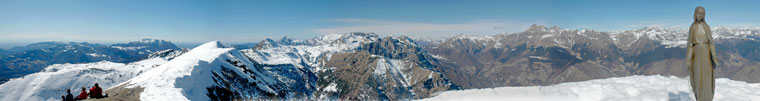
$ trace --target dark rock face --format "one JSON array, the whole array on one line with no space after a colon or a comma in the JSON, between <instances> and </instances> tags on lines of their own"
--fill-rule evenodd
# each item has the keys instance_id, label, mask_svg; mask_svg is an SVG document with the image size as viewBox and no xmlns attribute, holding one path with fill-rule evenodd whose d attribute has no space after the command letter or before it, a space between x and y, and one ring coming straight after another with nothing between
<instances>
[{"instance_id":1,"label":"dark rock face","mask_svg":"<svg viewBox=\"0 0 760 101\"><path fill-rule=\"evenodd\" d=\"M16 47L11 50L14 52L6 56L0 57L0 73L4 73L1 78L3 82L10 78L14 78L40 71L45 67L52 64L71 63L84 63L102 61L109 61L123 63L133 62L147 58L151 53L169 49L177 50L181 49L168 41L152 39L143 39L143 40L131 42L126 44L102 45L98 44L92 44L84 42L80 43L68 42L69 43L59 42L43 42L31 44L26 46Z\"/></svg>"},{"instance_id":2,"label":"dark rock face","mask_svg":"<svg viewBox=\"0 0 760 101\"><path fill-rule=\"evenodd\" d=\"M411 39L404 36L396 38L392 37L379 38L375 41L361 45L356 52L340 53L333 54L325 63L325 67L334 67L324 72L320 72L320 78L317 84L322 88L329 86L335 86L338 92L334 92L323 89L317 92L328 97L333 97L343 99L389 99L393 100L400 99L416 99L430 97L436 92L461 88L454 84L441 74L440 71L444 67L440 61L434 58L420 47ZM368 36L376 36L373 33Z\"/></svg>"},{"instance_id":3,"label":"dark rock face","mask_svg":"<svg viewBox=\"0 0 760 101\"><path fill-rule=\"evenodd\" d=\"M459 71L453 72L445 72L460 76L459 78L465 80L454 80L455 77L449 76L454 82L467 88L483 88L505 86L518 86L545 85L563 82L586 80L596 78L627 75L631 74L623 65L622 61L615 61L622 58L622 53L613 43L612 39L604 33L594 31L568 30L560 30L556 27L550 28L535 25L524 32L512 34L504 34L486 37L474 37L461 35L450 39L434 46L424 46L433 54L439 55L449 61L456 63L462 69L451 69Z\"/></svg>"},{"instance_id":4,"label":"dark rock face","mask_svg":"<svg viewBox=\"0 0 760 101\"><path fill-rule=\"evenodd\" d=\"M172 60L172 59L177 57L183 54L184 53L188 52L189 50L185 48L181 49L168 49L160 51L159 51L149 54L147 58L145 59L156 58L164 58L168 60Z\"/></svg>"},{"instance_id":5,"label":"dark rock face","mask_svg":"<svg viewBox=\"0 0 760 101\"><path fill-rule=\"evenodd\" d=\"M585 29L577 30L563 30L557 27L548 28L534 24L527 31L511 34L503 34L491 36L479 37L460 35L442 42L423 42L427 43L435 43L422 46L425 50L455 64L451 64L456 68L449 68L444 74L455 83L466 88L484 88L506 86L525 86L557 84L557 83L577 81L634 75L667 75L686 76L688 72L684 64L685 49L674 43L680 40L685 35L683 31L670 30L650 27L611 34L606 32L599 32ZM741 36L732 34L743 31L720 29L713 33L723 36L716 41L716 48L721 60L716 72L716 76L751 82L760 82L749 78L757 78L751 72L756 70L758 63L757 58L760 52L756 48L760 43L755 35L756 31L748 31L754 34Z\"/></svg>"},{"instance_id":6,"label":"dark rock face","mask_svg":"<svg viewBox=\"0 0 760 101\"><path fill-rule=\"evenodd\" d=\"M342 53L334 54L330 60L326 62L326 66L335 68L322 73L320 79L317 84L323 86L336 86L338 92L333 92L323 89L318 92L323 93L329 97L335 97L343 99L416 99L430 97L436 92L459 88L451 83L439 73L424 68L413 62L401 61L398 67L386 67L382 64L397 65L389 62L389 58L375 57L371 54L365 51L352 53ZM379 71L386 71L384 72L377 72Z\"/></svg>"}]
</instances>

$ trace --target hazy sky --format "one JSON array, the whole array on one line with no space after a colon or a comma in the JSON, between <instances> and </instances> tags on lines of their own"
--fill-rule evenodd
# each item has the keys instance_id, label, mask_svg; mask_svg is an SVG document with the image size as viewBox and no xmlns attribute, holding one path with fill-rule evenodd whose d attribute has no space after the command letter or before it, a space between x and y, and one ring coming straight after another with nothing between
<instances>
[{"instance_id":1,"label":"hazy sky","mask_svg":"<svg viewBox=\"0 0 760 101\"><path fill-rule=\"evenodd\" d=\"M266 38L279 38L286 36L301 39L309 38L329 33L343 33L356 31L367 32L375 32L383 36L390 35L405 35L415 37L438 37L453 36L462 33L476 35L488 35L506 32L521 32L532 24L541 24L549 26L559 26L565 28L587 28L599 30L613 30L632 29L653 25L680 27L688 26L692 22L693 11L696 6L704 6L707 11L707 22L712 25L736 26L758 24L760 13L755 6L760 2L752 1L737 1L723 0L719 1L685 0L670 1L662 0L602 0L596 1L582 0L560 0L552 1L530 0L519 1L501 0L486 1L474 0L378 0L374 1L358 0L342 0L338 1L318 0L236 0L219 1L215 0L126 0L122 1L112 0L2 0L0 4L0 43L25 43L45 41L81 41L107 43L124 42L146 38L166 39L178 43L198 43L215 40L231 43L256 42Z\"/></svg>"}]
</instances>

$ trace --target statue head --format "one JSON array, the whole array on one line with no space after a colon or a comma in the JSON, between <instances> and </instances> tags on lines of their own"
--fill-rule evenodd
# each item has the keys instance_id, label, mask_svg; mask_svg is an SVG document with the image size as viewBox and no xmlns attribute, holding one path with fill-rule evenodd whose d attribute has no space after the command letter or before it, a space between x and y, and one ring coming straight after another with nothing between
<instances>
[{"instance_id":1,"label":"statue head","mask_svg":"<svg viewBox=\"0 0 760 101\"><path fill-rule=\"evenodd\" d=\"M705 14L705 10L702 6L698 6L695 10L694 16L695 22L704 22Z\"/></svg>"}]
</instances>

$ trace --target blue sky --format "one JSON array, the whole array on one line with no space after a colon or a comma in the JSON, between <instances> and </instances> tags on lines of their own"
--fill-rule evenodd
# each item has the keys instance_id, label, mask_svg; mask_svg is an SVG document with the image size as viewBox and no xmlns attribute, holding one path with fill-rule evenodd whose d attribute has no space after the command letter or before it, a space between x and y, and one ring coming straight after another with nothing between
<instances>
[{"instance_id":1,"label":"blue sky","mask_svg":"<svg viewBox=\"0 0 760 101\"><path fill-rule=\"evenodd\" d=\"M634 29L652 25L676 27L688 26L692 22L693 11L696 6L704 6L707 10L707 22L712 25L735 26L754 25L760 23L760 12L756 11L756 1L742 1L724 0L720 1L688 0L667 1L663 0L553 0L549 1L535 0L516 1L506 0L390 0L367 1L361 0L238 0L219 1L213 0L157 0L153 1L137 0L54 0L48 1L26 0L2 0L0 7L0 43L27 43L45 41L81 41L101 43L115 43L150 38L166 39L178 43L199 43L216 40L232 43L258 42L266 38L279 38L286 36L300 39L304 39L331 33L343 33L356 31L367 32L375 32L381 35L405 35L415 37L444 37L457 35L461 33L475 35L490 35L506 32L510 33L523 31L532 24L538 24L568 28L588 28L598 30L615 30Z\"/></svg>"}]
</instances>

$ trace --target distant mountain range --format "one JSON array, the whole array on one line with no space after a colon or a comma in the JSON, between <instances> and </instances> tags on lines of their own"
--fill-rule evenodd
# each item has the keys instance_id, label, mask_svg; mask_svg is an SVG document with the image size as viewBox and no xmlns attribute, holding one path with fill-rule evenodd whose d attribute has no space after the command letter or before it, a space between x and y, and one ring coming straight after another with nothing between
<instances>
[{"instance_id":1,"label":"distant mountain range","mask_svg":"<svg viewBox=\"0 0 760 101\"><path fill-rule=\"evenodd\" d=\"M127 43L107 45L95 44L84 42L79 43L71 42L44 42L36 43L24 46L15 47L6 51L5 54L0 57L0 73L4 73L0 77L0 82L4 82L11 78L16 78L39 71L52 64L75 63L85 63L103 61L108 61L120 63L127 63L142 60L147 58L150 53L170 49L179 50L180 48L168 41L153 39L143 39L141 40Z\"/></svg>"},{"instance_id":2,"label":"distant mountain range","mask_svg":"<svg viewBox=\"0 0 760 101\"><path fill-rule=\"evenodd\" d=\"M304 40L295 40L290 38L266 39L254 44L227 45L217 41L208 42L192 49L181 49L167 41L148 39L122 44L104 45L81 43L44 42L10 49L11 54L0 60L8 71L2 71L20 76L0 86L0 96L7 100L36 100L57 99L62 89L74 89L96 82L102 82L111 100L240 100L267 99L349 99L353 100L370 99L396 100L401 99L418 99L432 97L441 91L491 87L549 85L570 82L637 75L665 75L686 76L687 70L684 64L686 30L655 27L613 32L605 32L586 29L566 29L533 25L524 32L502 34L487 36L475 36L461 35L449 38L425 39L413 39L405 36L381 37L373 33L330 34ZM758 82L759 61L760 29L736 29L717 27L713 29L720 60L716 77L751 82Z\"/></svg>"},{"instance_id":3,"label":"distant mountain range","mask_svg":"<svg viewBox=\"0 0 760 101\"><path fill-rule=\"evenodd\" d=\"M604 78L637 75L653 75L657 74L666 75L686 76L688 72L684 60L687 31L680 29L671 29L655 27L648 27L640 29L612 32L603 32L586 29L562 29L558 27L546 27L538 25L533 25L524 32L502 34L489 36L473 36L461 35L448 39L438 40L426 39L425 49L443 59L454 62L458 65L453 68L446 68L444 74L457 84L470 88L485 88L505 86L523 86L544 85ZM760 82L759 75L752 71L759 71L760 41L760 29L732 29L721 27L712 28L720 61L715 76L750 82Z\"/></svg>"}]
</instances>

